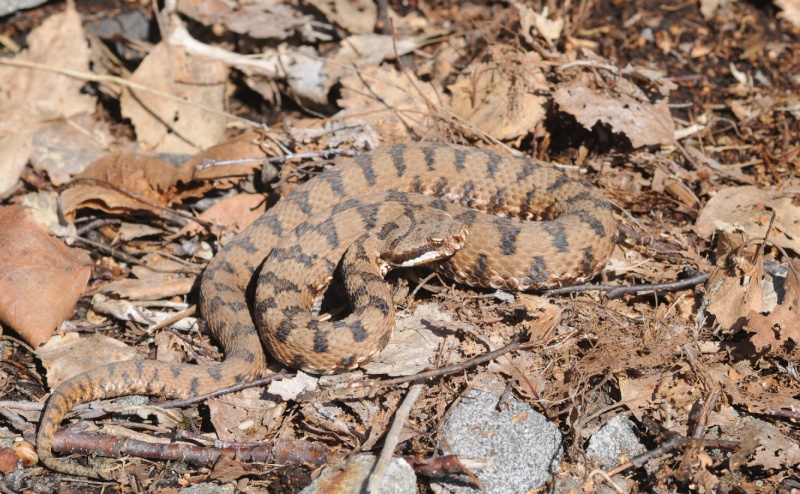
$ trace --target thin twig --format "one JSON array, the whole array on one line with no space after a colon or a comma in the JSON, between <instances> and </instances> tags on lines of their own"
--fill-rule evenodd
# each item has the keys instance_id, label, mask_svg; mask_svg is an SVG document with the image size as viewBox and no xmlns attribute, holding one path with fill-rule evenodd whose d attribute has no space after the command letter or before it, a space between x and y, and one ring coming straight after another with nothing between
<instances>
[{"instance_id":1,"label":"thin twig","mask_svg":"<svg viewBox=\"0 0 800 494\"><path fill-rule=\"evenodd\" d=\"M571 338L579 332L573 330L572 332L552 338L525 343L513 342L505 346L494 351L488 352L465 362L423 372L413 375L384 380L350 383L347 387L378 387L393 386L412 382L417 383L443 376L449 374L462 372L465 370L490 361L509 352L514 351L528 350L537 347L545 345L554 341L562 341Z\"/></svg>"},{"instance_id":2,"label":"thin twig","mask_svg":"<svg viewBox=\"0 0 800 494\"><path fill-rule=\"evenodd\" d=\"M597 285L591 284L577 285L549 290L543 293L542 296L546 297L571 293L596 290L599 291L606 291L606 297L609 299L615 299L629 293L665 291L672 291L684 289L707 281L708 277L707 273L701 272L693 276L682 280L656 284L611 285Z\"/></svg>"},{"instance_id":3,"label":"thin twig","mask_svg":"<svg viewBox=\"0 0 800 494\"><path fill-rule=\"evenodd\" d=\"M414 405L425 386L424 384L416 384L411 386L403 402L396 412L393 423L384 440L384 445L380 455L374 466L369 478L368 483L367 490L369 494L380 494L380 487L386 470L389 466L393 456L395 448L399 443L400 435Z\"/></svg>"},{"instance_id":4,"label":"thin twig","mask_svg":"<svg viewBox=\"0 0 800 494\"><path fill-rule=\"evenodd\" d=\"M195 313L197 309L197 305L192 305L186 309L177 313L171 317L160 322L147 329L147 333L151 334L157 331L183 319Z\"/></svg>"},{"instance_id":5,"label":"thin twig","mask_svg":"<svg viewBox=\"0 0 800 494\"><path fill-rule=\"evenodd\" d=\"M5 58L0 58L0 65L4 65L31 69L63 75L74 79L91 82L117 84L132 90L150 93L181 104L194 107L210 113L241 122L252 128L264 128L261 124L257 122L208 106L187 101L180 97L116 76L77 71L49 66L29 61Z\"/></svg>"},{"instance_id":6,"label":"thin twig","mask_svg":"<svg viewBox=\"0 0 800 494\"><path fill-rule=\"evenodd\" d=\"M267 384L275 380L280 380L284 378L289 378L294 377L290 374L286 374L282 369L281 371L252 381L240 383L200 395L179 400L172 400L153 405L162 408L182 408L203 402L207 399L242 390L260 386Z\"/></svg>"}]
</instances>

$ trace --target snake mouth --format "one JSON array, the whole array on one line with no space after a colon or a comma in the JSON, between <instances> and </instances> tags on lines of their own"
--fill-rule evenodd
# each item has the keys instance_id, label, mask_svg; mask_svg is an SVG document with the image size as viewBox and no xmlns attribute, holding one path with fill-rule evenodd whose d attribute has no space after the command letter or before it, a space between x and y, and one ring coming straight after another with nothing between
<instances>
[{"instance_id":1,"label":"snake mouth","mask_svg":"<svg viewBox=\"0 0 800 494\"><path fill-rule=\"evenodd\" d=\"M383 255L383 260L392 266L397 267L411 267L418 266L446 259L452 256L465 245L469 233L468 229L465 225L461 225L461 227L457 233L452 233L446 236L432 237L427 238L427 242L407 248L401 251L394 251Z\"/></svg>"}]
</instances>

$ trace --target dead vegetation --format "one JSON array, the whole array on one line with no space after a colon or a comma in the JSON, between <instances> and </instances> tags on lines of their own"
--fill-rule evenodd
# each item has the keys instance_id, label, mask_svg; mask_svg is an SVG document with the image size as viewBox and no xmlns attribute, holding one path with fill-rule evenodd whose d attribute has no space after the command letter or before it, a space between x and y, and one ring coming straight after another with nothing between
<instances>
[{"instance_id":1,"label":"dead vegetation","mask_svg":"<svg viewBox=\"0 0 800 494\"><path fill-rule=\"evenodd\" d=\"M359 451L379 451L410 383L425 383L399 435L397 454L419 459L417 492L431 492L424 473L471 469L453 458L437 459L440 424L467 389L488 374L508 384L507 394L527 402L560 427L566 450L557 479L578 479L586 493L608 484L585 451L588 439L616 414L631 417L648 452L604 471L632 481L632 492L794 492L800 489L799 375L800 131L800 4L795 0L752 2L728 0L671 3L608 1L501 3L280 0L259 2L170 2L156 13L150 3L72 5L57 3L4 17L0 66L0 320L3 324L0 417L0 486L5 492L57 490L171 492L205 481L232 483L242 492L297 492L330 463ZM321 380L296 373L177 409L140 401L81 406L73 423L83 430L59 434L57 450L129 457L77 459L111 471L117 485L69 481L37 466L31 445L41 405L55 385L77 372L115 360L142 358L203 364L221 358L193 309L204 264L237 232L321 167L321 159L268 160L291 152L319 156L331 148L356 149L416 140L436 140L518 151L559 164L597 184L618 207L619 242L601 280L602 285L651 285L608 297L608 289L587 288L560 295L477 292L418 272L393 277L402 314L391 347L362 370ZM101 442L99 431L126 439Z\"/></svg>"}]
</instances>

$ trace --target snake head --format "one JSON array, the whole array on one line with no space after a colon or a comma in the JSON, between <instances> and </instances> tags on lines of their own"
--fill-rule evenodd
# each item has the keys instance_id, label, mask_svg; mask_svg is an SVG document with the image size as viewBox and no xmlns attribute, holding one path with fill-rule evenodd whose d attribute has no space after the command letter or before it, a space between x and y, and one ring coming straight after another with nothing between
<instances>
[{"instance_id":1,"label":"snake head","mask_svg":"<svg viewBox=\"0 0 800 494\"><path fill-rule=\"evenodd\" d=\"M396 236L390 243L391 249L384 253L383 258L389 264L396 267L409 267L421 265L449 258L464 246L469 235L469 231L466 225L444 212L427 213L415 215L410 221L409 228L397 228Z\"/></svg>"}]
</instances>

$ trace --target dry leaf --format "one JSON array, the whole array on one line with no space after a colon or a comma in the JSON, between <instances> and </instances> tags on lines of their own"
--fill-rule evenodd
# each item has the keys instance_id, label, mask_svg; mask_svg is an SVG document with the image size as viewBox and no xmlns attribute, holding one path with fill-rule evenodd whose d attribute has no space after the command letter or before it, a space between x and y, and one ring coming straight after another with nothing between
<instances>
[{"instance_id":1,"label":"dry leaf","mask_svg":"<svg viewBox=\"0 0 800 494\"><path fill-rule=\"evenodd\" d=\"M632 379L621 374L619 381L619 385L621 397L621 401L630 409L637 420L641 420L643 416L653 409L658 398L655 392L663 376L659 375L645 376L638 376Z\"/></svg>"},{"instance_id":2,"label":"dry leaf","mask_svg":"<svg viewBox=\"0 0 800 494\"><path fill-rule=\"evenodd\" d=\"M443 106L447 104L446 96L435 90L432 85L421 82L412 74L400 73L390 67L366 67L360 74L352 75L342 79L342 92L338 104L344 109L336 114L337 118L367 123L375 127L386 143L404 142L409 140L412 134L423 135L434 126L435 120L430 116L427 101L437 106Z\"/></svg>"},{"instance_id":3,"label":"dry leaf","mask_svg":"<svg viewBox=\"0 0 800 494\"><path fill-rule=\"evenodd\" d=\"M369 0L308 0L308 3L320 10L328 20L338 25L353 34L364 34L373 32L377 21L377 6L376 2Z\"/></svg>"},{"instance_id":4,"label":"dry leaf","mask_svg":"<svg viewBox=\"0 0 800 494\"><path fill-rule=\"evenodd\" d=\"M779 16L792 24L795 28L800 28L800 0L775 0L775 4L782 9L782 11Z\"/></svg>"},{"instance_id":5,"label":"dry leaf","mask_svg":"<svg viewBox=\"0 0 800 494\"><path fill-rule=\"evenodd\" d=\"M244 34L257 39L272 39L283 40L307 27L314 18L309 15L303 15L291 5L273 0L261 0L250 4L243 2L239 3L236 9L226 14L221 21L230 31L240 34Z\"/></svg>"},{"instance_id":6,"label":"dry leaf","mask_svg":"<svg viewBox=\"0 0 800 494\"><path fill-rule=\"evenodd\" d=\"M750 455L747 465L760 467L772 470L782 469L800 464L800 446L790 438L786 436L774 425L751 416L740 416L736 420L719 424L722 431L721 439L739 441L746 441L749 436L757 438L757 446L754 454Z\"/></svg>"},{"instance_id":7,"label":"dry leaf","mask_svg":"<svg viewBox=\"0 0 800 494\"><path fill-rule=\"evenodd\" d=\"M368 374L385 374L391 376L405 376L415 374L432 367L439 352L447 352L442 348L445 338L434 328L438 325L453 323L452 315L443 311L435 304L418 304L412 316L398 318L395 330L388 345L375 357L360 367Z\"/></svg>"},{"instance_id":8,"label":"dry leaf","mask_svg":"<svg viewBox=\"0 0 800 494\"><path fill-rule=\"evenodd\" d=\"M252 388L228 394L223 397L209 399L207 403L214 429L221 440L228 442L261 441L265 439L269 431L262 423L261 418L267 410L275 408L280 405L274 401L261 399L263 391L257 388Z\"/></svg>"},{"instance_id":9,"label":"dry leaf","mask_svg":"<svg viewBox=\"0 0 800 494\"><path fill-rule=\"evenodd\" d=\"M266 211L266 198L260 194L250 194L242 193L233 196L224 198L202 213L199 219L229 230L233 233L237 233L252 223ZM199 223L191 222L182 229L178 235L195 234L203 229Z\"/></svg>"},{"instance_id":10,"label":"dry leaf","mask_svg":"<svg viewBox=\"0 0 800 494\"><path fill-rule=\"evenodd\" d=\"M45 227L54 235L61 237L66 237L75 236L76 230L75 225L71 222L64 224L63 220L60 216L59 194L51 191L39 191L26 194L19 204L27 208L27 211L36 222Z\"/></svg>"},{"instance_id":11,"label":"dry leaf","mask_svg":"<svg viewBox=\"0 0 800 494\"><path fill-rule=\"evenodd\" d=\"M148 266L134 266L131 270L136 279L118 279L101 287L102 293L114 293L124 300L159 300L188 294L192 289L196 281L196 276L185 274L186 266L176 261L166 259L156 252L147 256L144 260Z\"/></svg>"},{"instance_id":12,"label":"dry leaf","mask_svg":"<svg viewBox=\"0 0 800 494\"><path fill-rule=\"evenodd\" d=\"M12 328L33 347L37 347L51 336L56 327L72 315L75 305L87 284L91 273L91 262L77 250L67 248L61 241L51 238L29 215L25 208L18 206L0 207L0 279L0 320Z\"/></svg>"},{"instance_id":13,"label":"dry leaf","mask_svg":"<svg viewBox=\"0 0 800 494\"><path fill-rule=\"evenodd\" d=\"M62 193L62 206L64 214L69 214L80 208L88 207L110 212L124 213L141 210L150 211L157 215L163 214L163 210L149 204L165 206L169 204L176 184L181 177L182 170L164 160L152 156L137 154L114 154L102 158L93 163L76 178L76 185ZM146 204L112 187L120 189L147 201ZM81 182L82 179L92 179Z\"/></svg>"},{"instance_id":14,"label":"dry leaf","mask_svg":"<svg viewBox=\"0 0 800 494\"><path fill-rule=\"evenodd\" d=\"M763 303L763 292L761 282L763 274L763 258L756 258L755 246L751 245L741 249L746 237L740 233L719 232L717 238L716 254L717 264L710 274L704 298L707 303L707 310L716 317L716 321L723 330L740 329L745 317L752 311L760 311Z\"/></svg>"},{"instance_id":15,"label":"dry leaf","mask_svg":"<svg viewBox=\"0 0 800 494\"><path fill-rule=\"evenodd\" d=\"M533 35L538 34L551 43L552 43L560 38L564 25L564 19L560 18L554 20L548 19L548 8L545 6L541 14L521 3L514 3L514 7L518 10L520 17L520 23L521 31L527 42L532 45L534 44Z\"/></svg>"},{"instance_id":16,"label":"dry leaf","mask_svg":"<svg viewBox=\"0 0 800 494\"><path fill-rule=\"evenodd\" d=\"M493 49L491 59L476 63L465 69L454 85L447 87L453 95L451 105L454 113L477 128L499 140L506 140L526 135L544 118L546 98L538 93L547 93L549 89L545 78L538 64L541 60L540 56L532 52L523 55L515 52L505 52Z\"/></svg>"},{"instance_id":17,"label":"dry leaf","mask_svg":"<svg viewBox=\"0 0 800 494\"><path fill-rule=\"evenodd\" d=\"M56 336L52 338L36 352L47 372L48 385L51 390L56 388L59 384L76 375L91 369L115 362L134 359L136 355L136 350L117 340L101 335L94 335L82 338L76 333L67 333L62 336Z\"/></svg>"},{"instance_id":18,"label":"dry leaf","mask_svg":"<svg viewBox=\"0 0 800 494\"><path fill-rule=\"evenodd\" d=\"M3 117L0 121L0 196L15 186L20 174L35 150L33 139L38 130L56 120L94 111L94 97L81 93L84 82L77 78L69 77L49 71L0 66L0 113ZM15 60L40 64L49 68L88 72L89 53L79 14L75 11L73 3L67 3L65 12L50 16L38 27L32 30L27 39L27 49L15 57Z\"/></svg>"},{"instance_id":19,"label":"dry leaf","mask_svg":"<svg viewBox=\"0 0 800 494\"><path fill-rule=\"evenodd\" d=\"M227 118L219 113L213 113L198 106L210 107L219 112L224 111L225 92L228 70L224 64L215 61L190 57L182 48L168 49L165 43L160 43L153 48L131 77L132 81L183 99L183 103L149 92L128 90L123 93L120 102L123 116L131 119L136 131L138 144L150 150L174 154L193 153L219 143L223 137Z\"/></svg>"},{"instance_id":20,"label":"dry leaf","mask_svg":"<svg viewBox=\"0 0 800 494\"><path fill-rule=\"evenodd\" d=\"M708 202L698 216L695 227L698 234L708 239L716 230L731 231L739 229L745 232L749 238L763 238L769 225L772 214L770 210L775 212L775 219L769 240L784 248L800 253L800 207L793 203L797 195L797 191L783 191L760 189L754 186L742 186L725 188L717 192Z\"/></svg>"},{"instance_id":21,"label":"dry leaf","mask_svg":"<svg viewBox=\"0 0 800 494\"><path fill-rule=\"evenodd\" d=\"M624 77L615 79L613 84L606 85L615 89L600 90L593 80L593 76L583 72L579 77L560 86L554 93L554 99L560 110L573 115L581 125L590 130L599 122L608 124L614 132L622 133L630 140L634 148L651 145L671 145L674 141L675 125L667 105L668 100L664 98L652 104L641 90Z\"/></svg>"},{"instance_id":22,"label":"dry leaf","mask_svg":"<svg viewBox=\"0 0 800 494\"><path fill-rule=\"evenodd\" d=\"M789 271L785 284L785 292L782 302L773 309L771 313L764 315L752 310L748 315L747 329L755 334L749 339L758 351L768 347L771 352L778 352L783 346L788 354L794 351L800 346L800 292L797 279ZM790 345L789 340L793 341Z\"/></svg>"},{"instance_id":23,"label":"dry leaf","mask_svg":"<svg viewBox=\"0 0 800 494\"><path fill-rule=\"evenodd\" d=\"M31 156L31 165L36 172L45 172L53 184L59 186L69 182L72 176L79 174L91 163L105 154L106 148L105 142L107 138L103 130L99 129L100 125L93 122L84 114L68 122L58 121L44 126L35 132L33 136L34 151Z\"/></svg>"}]
</instances>

